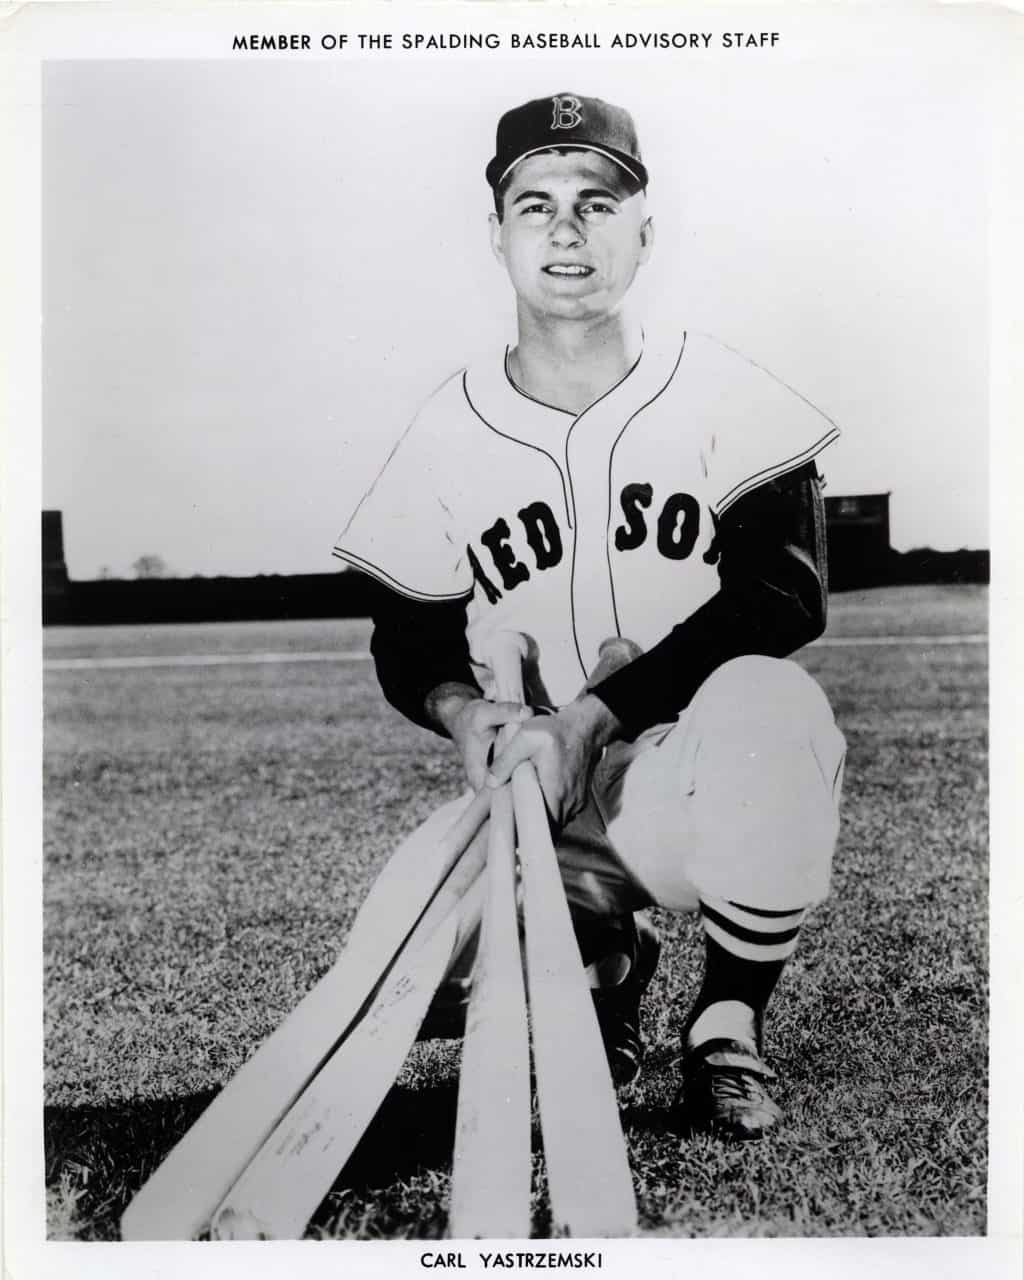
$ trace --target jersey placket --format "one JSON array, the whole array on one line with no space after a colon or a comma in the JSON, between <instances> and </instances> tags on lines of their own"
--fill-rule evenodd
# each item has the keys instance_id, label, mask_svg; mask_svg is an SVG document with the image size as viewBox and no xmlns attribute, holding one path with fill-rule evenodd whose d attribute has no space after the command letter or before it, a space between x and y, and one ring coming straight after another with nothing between
<instances>
[{"instance_id":1,"label":"jersey placket","mask_svg":"<svg viewBox=\"0 0 1024 1280\"><path fill-rule=\"evenodd\" d=\"M647 342L643 356L622 380L576 417L530 397L512 383L503 360L472 367L465 380L465 393L470 406L487 428L545 456L557 468L563 488L568 523L566 552L570 557L569 611L574 649L584 679L594 667L602 641L618 634L607 540L611 515L610 475L615 445L645 406L659 396L678 366L682 345L677 341L656 348Z\"/></svg>"},{"instance_id":2,"label":"jersey placket","mask_svg":"<svg viewBox=\"0 0 1024 1280\"><path fill-rule=\"evenodd\" d=\"M675 372L681 352L680 346L657 349L648 346L641 360L625 378L575 419L565 439L565 463L573 525L572 563L570 580L572 620L576 650L585 677L596 665L601 642L619 634L608 540L612 515L611 475L615 447L646 406L658 397Z\"/></svg>"},{"instance_id":3,"label":"jersey placket","mask_svg":"<svg viewBox=\"0 0 1024 1280\"><path fill-rule=\"evenodd\" d=\"M611 452L624 424L623 418L615 412L614 394L590 407L576 418L567 434L565 446L565 466L573 525L570 578L571 612L575 645L584 678L596 666L599 647L604 640L617 634L607 540L610 515L610 474Z\"/></svg>"}]
</instances>

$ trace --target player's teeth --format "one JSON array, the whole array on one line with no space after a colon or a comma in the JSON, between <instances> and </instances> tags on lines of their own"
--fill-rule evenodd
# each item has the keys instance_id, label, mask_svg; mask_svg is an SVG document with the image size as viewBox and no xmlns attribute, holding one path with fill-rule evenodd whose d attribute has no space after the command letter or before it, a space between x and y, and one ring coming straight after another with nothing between
<instances>
[{"instance_id":1,"label":"player's teeth","mask_svg":"<svg viewBox=\"0 0 1024 1280\"><path fill-rule=\"evenodd\" d=\"M581 275L589 273L589 269L583 266L573 265L553 265L547 268L549 273L571 275Z\"/></svg>"}]
</instances>

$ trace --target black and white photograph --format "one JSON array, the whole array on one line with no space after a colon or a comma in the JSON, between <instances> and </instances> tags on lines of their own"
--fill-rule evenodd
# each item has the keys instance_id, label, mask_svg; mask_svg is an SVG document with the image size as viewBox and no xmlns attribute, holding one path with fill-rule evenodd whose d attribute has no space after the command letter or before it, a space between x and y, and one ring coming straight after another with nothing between
<instances>
[{"instance_id":1,"label":"black and white photograph","mask_svg":"<svg viewBox=\"0 0 1024 1280\"><path fill-rule=\"evenodd\" d=\"M1013 1275L1020 1263L1020 1109L1006 1031L1008 906L1021 897L1009 832L990 827L990 661L1000 656L1000 476L990 485L1006 347L998 278L1009 11L951 8L527 5L276 5L27 15L6 112L26 187L18 295L38 316L11 398L7 518L32 523L5 630L5 676L27 662L5 717L5 900L9 1026L7 1179L28 1275L400 1273L551 1269L674 1274L703 1255L739 1274ZM11 715L30 724L12 761Z\"/></svg>"}]
</instances>

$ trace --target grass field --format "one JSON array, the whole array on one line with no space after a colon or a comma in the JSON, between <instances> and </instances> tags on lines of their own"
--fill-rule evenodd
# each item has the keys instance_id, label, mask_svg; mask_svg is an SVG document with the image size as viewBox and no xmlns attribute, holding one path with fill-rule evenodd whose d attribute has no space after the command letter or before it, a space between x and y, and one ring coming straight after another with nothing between
<instances>
[{"instance_id":1,"label":"grass field","mask_svg":"<svg viewBox=\"0 0 1024 1280\"><path fill-rule=\"evenodd\" d=\"M461 786L449 745L406 723L385 705L363 660L174 665L175 655L360 652L367 648L367 623L342 622L49 630L46 637L45 840L45 1132L50 1236L61 1239L114 1239L125 1202L220 1087L332 962L368 885L400 837ZM874 643L817 645L797 656L825 687L850 745L843 822L831 900L812 917L772 1007L767 1042L787 1118L780 1133L752 1147L732 1148L707 1138L682 1141L669 1127L668 1111L677 1083L678 1028L700 976L700 945L694 920L658 915L667 945L645 1008L650 1068L620 1098L645 1234L674 1236L971 1235L985 1231L987 979L986 646L985 590L965 587L885 590L835 598L828 636ZM434 1043L417 1047L377 1119L314 1220L310 1235L345 1238L437 1237L445 1229L459 1046ZM542 1160L537 1157L535 1234L546 1234ZM78 665L84 660L148 657L163 665Z\"/></svg>"}]
</instances>

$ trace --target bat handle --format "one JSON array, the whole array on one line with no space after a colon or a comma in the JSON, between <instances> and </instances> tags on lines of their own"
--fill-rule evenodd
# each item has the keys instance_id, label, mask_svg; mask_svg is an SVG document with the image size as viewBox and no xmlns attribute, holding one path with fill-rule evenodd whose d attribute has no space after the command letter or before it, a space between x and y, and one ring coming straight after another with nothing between
<instances>
[{"instance_id":1,"label":"bat handle","mask_svg":"<svg viewBox=\"0 0 1024 1280\"><path fill-rule=\"evenodd\" d=\"M511 631L498 631L490 639L487 652L495 684L495 693L501 701L524 702L524 691L522 671L523 662L527 655L528 647L526 639L522 634Z\"/></svg>"},{"instance_id":2,"label":"bat handle","mask_svg":"<svg viewBox=\"0 0 1024 1280\"><path fill-rule=\"evenodd\" d=\"M599 648L599 661L590 674L584 687L584 693L593 689L605 679L641 655L643 651L639 645L624 637L612 637L602 642Z\"/></svg>"}]
</instances>

